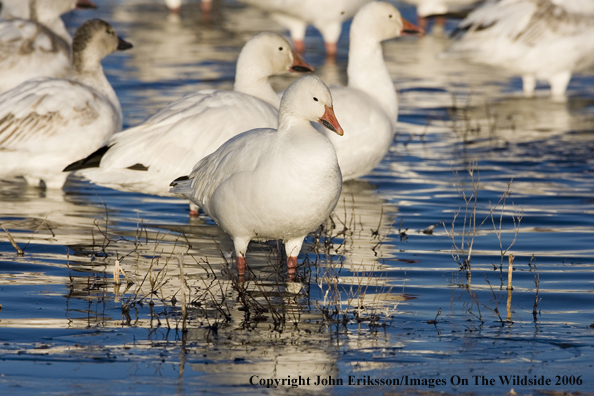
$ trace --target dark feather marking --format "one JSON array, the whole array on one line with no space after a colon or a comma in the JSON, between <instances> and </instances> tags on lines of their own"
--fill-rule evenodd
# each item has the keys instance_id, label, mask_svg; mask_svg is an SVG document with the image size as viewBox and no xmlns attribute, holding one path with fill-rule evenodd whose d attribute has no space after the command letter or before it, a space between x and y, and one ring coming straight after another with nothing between
<instances>
[{"instance_id":1,"label":"dark feather marking","mask_svg":"<svg viewBox=\"0 0 594 396\"><path fill-rule=\"evenodd\" d=\"M146 166L140 163L135 163L137 164L127 167L126 169L132 170L143 171L148 171L149 168Z\"/></svg>"},{"instance_id":2,"label":"dark feather marking","mask_svg":"<svg viewBox=\"0 0 594 396\"><path fill-rule=\"evenodd\" d=\"M106 152L108 151L111 146L103 146L85 158L77 161L67 166L63 171L66 172L74 171L89 168L99 167L101 161Z\"/></svg>"},{"instance_id":3,"label":"dark feather marking","mask_svg":"<svg viewBox=\"0 0 594 396\"><path fill-rule=\"evenodd\" d=\"M175 186L180 182L184 181L189 180L189 176L185 175L177 178L172 182L171 182L170 186Z\"/></svg>"}]
</instances>

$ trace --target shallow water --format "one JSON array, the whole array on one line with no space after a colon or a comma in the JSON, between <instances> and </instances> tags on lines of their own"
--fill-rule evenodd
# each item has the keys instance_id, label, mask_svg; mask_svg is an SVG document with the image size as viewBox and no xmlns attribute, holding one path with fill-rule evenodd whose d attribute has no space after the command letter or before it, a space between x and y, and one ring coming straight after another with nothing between
<instances>
[{"instance_id":1,"label":"shallow water","mask_svg":"<svg viewBox=\"0 0 594 396\"><path fill-rule=\"evenodd\" d=\"M0 223L25 253L20 257L5 235L0 242L0 392L10 394L156 394L295 392L310 393L471 392L477 394L551 394L555 392L592 392L593 347L594 185L594 80L592 71L574 76L566 103L551 102L545 88L532 100L521 98L520 79L498 70L454 60L435 61L435 55L448 46L448 39L438 34L386 42L385 56L400 97L400 124L391 152L371 175L346 185L331 223L305 241L296 282L287 282L277 243L252 243L248 259L252 273L245 284L237 284L229 255L231 240L208 218L189 219L187 205L181 200L114 191L72 177L62 191L40 191L17 180L0 182ZM103 65L120 98L128 126L138 123L175 98L202 88L232 88L235 59L244 41L260 30L282 31L261 13L230 0L217 2L209 20L202 14L198 3L189 1L180 20L169 15L160 1L102 1L99 10L72 13L66 20L72 28L91 16L105 18L136 47L131 51L110 56ZM328 84L345 82L347 35L343 31L336 63L325 62L321 39L313 29L308 32L306 58ZM187 332L182 332L182 291L178 261L182 259L187 286ZM300 378L311 382L297 387L258 385L258 380ZM113 270L117 258L132 283L114 286ZM551 385L501 384L504 375L511 380L550 379ZM513 291L507 292L509 252L514 254ZM367 379L400 380L404 385L362 385ZM343 385L315 386L317 378L343 380ZM294 76L274 78L275 88L285 89ZM469 229L473 238L469 271L465 265ZM404 16L414 20L414 8L402 4Z\"/></svg>"}]
</instances>

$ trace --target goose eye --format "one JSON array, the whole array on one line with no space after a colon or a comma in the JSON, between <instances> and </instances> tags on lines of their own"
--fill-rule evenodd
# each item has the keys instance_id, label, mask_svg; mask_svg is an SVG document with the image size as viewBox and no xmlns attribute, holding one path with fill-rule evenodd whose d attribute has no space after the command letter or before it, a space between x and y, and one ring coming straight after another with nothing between
<instances>
[{"instance_id":1,"label":"goose eye","mask_svg":"<svg viewBox=\"0 0 594 396\"><path fill-rule=\"evenodd\" d=\"M393 17L392 13L391 15L390 13L389 18L392 19Z\"/></svg>"},{"instance_id":2,"label":"goose eye","mask_svg":"<svg viewBox=\"0 0 594 396\"><path fill-rule=\"evenodd\" d=\"M317 97L313 97L313 99L314 101L318 102L318 98Z\"/></svg>"},{"instance_id":3,"label":"goose eye","mask_svg":"<svg viewBox=\"0 0 594 396\"><path fill-rule=\"evenodd\" d=\"M343 11L339 14L342 15L346 14L345 13L345 11Z\"/></svg>"},{"instance_id":4,"label":"goose eye","mask_svg":"<svg viewBox=\"0 0 594 396\"><path fill-rule=\"evenodd\" d=\"M279 47L278 49L279 51L283 51L284 48L283 47Z\"/></svg>"}]
</instances>

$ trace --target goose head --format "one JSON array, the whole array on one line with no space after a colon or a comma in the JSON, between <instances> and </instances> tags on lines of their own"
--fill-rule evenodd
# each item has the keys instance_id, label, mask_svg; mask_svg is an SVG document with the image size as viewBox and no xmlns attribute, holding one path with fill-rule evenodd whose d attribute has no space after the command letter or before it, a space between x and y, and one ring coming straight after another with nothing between
<instances>
[{"instance_id":1,"label":"goose head","mask_svg":"<svg viewBox=\"0 0 594 396\"><path fill-rule=\"evenodd\" d=\"M274 33L265 32L257 35L252 38L245 44L240 53L237 63L237 73L246 71L254 75L258 75L267 77L288 72L312 72L315 70L292 50L290 44L282 37Z\"/></svg>"},{"instance_id":2,"label":"goose head","mask_svg":"<svg viewBox=\"0 0 594 396\"><path fill-rule=\"evenodd\" d=\"M117 36L112 26L108 23L99 19L85 21L76 31L73 40L73 68L79 72L88 69L94 69L99 66L102 59L113 52L119 50L126 50L132 48L132 45L121 38Z\"/></svg>"},{"instance_id":3,"label":"goose head","mask_svg":"<svg viewBox=\"0 0 594 396\"><path fill-rule=\"evenodd\" d=\"M392 5L384 2L371 2L361 8L355 16L352 23L351 30L351 40L355 40L360 37L364 36L380 42L403 35L416 34L422 34L424 30L401 17L401 13Z\"/></svg>"},{"instance_id":4,"label":"goose head","mask_svg":"<svg viewBox=\"0 0 594 396\"><path fill-rule=\"evenodd\" d=\"M279 126L288 123L290 124L290 119L296 119L317 122L341 136L343 135L343 131L335 116L333 109L333 101L330 91L324 82L316 76L310 75L298 79L289 86L282 97L279 114Z\"/></svg>"}]
</instances>

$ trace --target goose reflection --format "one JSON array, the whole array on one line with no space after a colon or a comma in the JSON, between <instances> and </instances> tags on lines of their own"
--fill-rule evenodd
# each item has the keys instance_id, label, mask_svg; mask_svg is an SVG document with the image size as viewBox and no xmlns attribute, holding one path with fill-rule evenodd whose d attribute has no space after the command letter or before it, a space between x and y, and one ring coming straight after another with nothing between
<instances>
[{"instance_id":1,"label":"goose reflection","mask_svg":"<svg viewBox=\"0 0 594 396\"><path fill-rule=\"evenodd\" d=\"M219 69L210 66L212 62L233 62L236 54L230 51L222 51L219 43L223 41L230 41L230 45L235 44L240 47L242 42L233 40L228 33L221 29L220 24L205 22L197 3L191 2L184 4L183 13L177 14L164 15L161 7L151 7L144 3L132 2L124 2L117 5L113 12L113 20L129 25L130 40L137 40L138 51L131 55L131 64L136 70L135 78L145 82L154 82L166 80L186 80L184 85L189 85L187 79L193 83L197 81L218 80L224 75ZM229 72L232 80L232 63ZM207 59L210 64L204 64Z\"/></svg>"}]
</instances>

